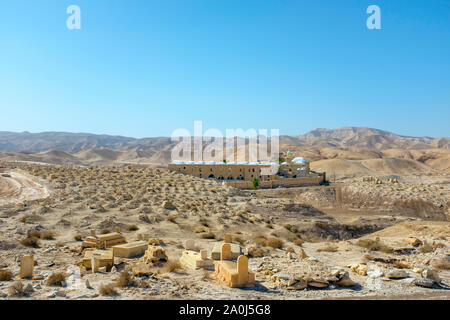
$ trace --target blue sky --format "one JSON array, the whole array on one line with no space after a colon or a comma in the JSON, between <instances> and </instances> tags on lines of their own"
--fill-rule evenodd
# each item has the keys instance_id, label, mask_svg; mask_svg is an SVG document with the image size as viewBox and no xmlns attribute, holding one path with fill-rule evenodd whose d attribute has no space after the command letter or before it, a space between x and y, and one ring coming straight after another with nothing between
<instances>
[{"instance_id":1,"label":"blue sky","mask_svg":"<svg viewBox=\"0 0 450 320\"><path fill-rule=\"evenodd\" d=\"M450 136L450 2L446 0L400 0L380 1L346 0L339 1L263 0L17 0L0 2L0 131L60 131L102 133L137 137L168 136L177 128L193 129L193 120L202 120L204 129L217 128L225 132L225 128L278 128L281 134L300 134L316 128L336 128L342 126L366 126L414 136ZM66 26L66 8L73 3L81 8L81 30L68 30ZM367 8L372 3L381 8L381 30L370 30L366 28Z\"/></svg>"}]
</instances>

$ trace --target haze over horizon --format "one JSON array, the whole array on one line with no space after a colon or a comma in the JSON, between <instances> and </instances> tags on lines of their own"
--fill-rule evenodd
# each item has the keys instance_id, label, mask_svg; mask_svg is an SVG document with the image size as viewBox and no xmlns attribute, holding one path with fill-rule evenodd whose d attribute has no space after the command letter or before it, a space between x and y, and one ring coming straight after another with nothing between
<instances>
[{"instance_id":1,"label":"haze over horizon","mask_svg":"<svg viewBox=\"0 0 450 320\"><path fill-rule=\"evenodd\" d=\"M43 1L20 0L0 3L0 88L0 130L16 132L80 132L140 138L149 137L168 137L176 128L185 128L192 132L194 120L203 120L203 129L216 128L225 133L225 129L280 129L280 135L299 135L318 128L335 128L350 126L375 128L406 136L450 137L450 99L450 4L446 1L422 1L406 2L351 0L339 3L324 0L311 3L295 1L173 1L169 2L136 0L132 2L99 0ZM381 30L370 30L366 28L367 6L377 4L381 10ZM67 30L67 7L73 3L81 7L81 30Z\"/></svg>"}]
</instances>

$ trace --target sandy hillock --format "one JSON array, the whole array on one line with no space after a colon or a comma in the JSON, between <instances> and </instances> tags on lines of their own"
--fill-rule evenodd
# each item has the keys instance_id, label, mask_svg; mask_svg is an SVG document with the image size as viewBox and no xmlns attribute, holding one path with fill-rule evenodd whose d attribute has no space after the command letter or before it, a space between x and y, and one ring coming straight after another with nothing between
<instances>
[{"instance_id":1,"label":"sandy hillock","mask_svg":"<svg viewBox=\"0 0 450 320\"><path fill-rule=\"evenodd\" d=\"M383 159L350 160L344 159L330 159L311 162L311 169L318 172L327 172L329 177L335 174L337 178L344 177L349 177L367 175L381 176L384 175L393 175L432 174L438 172L432 168L417 161L404 159L388 158Z\"/></svg>"}]
</instances>

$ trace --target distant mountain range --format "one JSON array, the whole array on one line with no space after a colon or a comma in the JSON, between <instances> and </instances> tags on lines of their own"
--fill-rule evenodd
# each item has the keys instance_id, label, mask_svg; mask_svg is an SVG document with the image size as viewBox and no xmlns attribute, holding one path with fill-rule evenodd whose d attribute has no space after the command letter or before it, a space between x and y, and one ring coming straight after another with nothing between
<instances>
[{"instance_id":1,"label":"distant mountain range","mask_svg":"<svg viewBox=\"0 0 450 320\"><path fill-rule=\"evenodd\" d=\"M170 160L171 150L178 142L171 141L170 137L159 137L138 139L129 137L80 133L53 132L31 133L27 132L17 133L0 131L0 160L9 160L30 161L61 164L98 164L121 163L142 163L167 164ZM390 157L418 161L440 170L450 170L450 138L446 137L439 138L403 136L381 130L362 127L343 127L335 129L317 129L302 135L280 136L280 151L290 150L297 155L302 155L313 161L328 159L345 159L358 160Z\"/></svg>"}]
</instances>

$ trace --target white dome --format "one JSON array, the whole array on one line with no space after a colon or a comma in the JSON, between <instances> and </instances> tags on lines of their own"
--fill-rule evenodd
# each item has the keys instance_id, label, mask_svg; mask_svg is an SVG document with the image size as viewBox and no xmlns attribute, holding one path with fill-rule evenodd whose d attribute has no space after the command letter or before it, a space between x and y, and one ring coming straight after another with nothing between
<instances>
[{"instance_id":1,"label":"white dome","mask_svg":"<svg viewBox=\"0 0 450 320\"><path fill-rule=\"evenodd\" d=\"M287 162L282 162L281 165L289 165L289 163Z\"/></svg>"},{"instance_id":2,"label":"white dome","mask_svg":"<svg viewBox=\"0 0 450 320\"><path fill-rule=\"evenodd\" d=\"M292 162L292 163L299 164L306 164L308 163L306 159L302 157L297 157L293 159Z\"/></svg>"}]
</instances>

